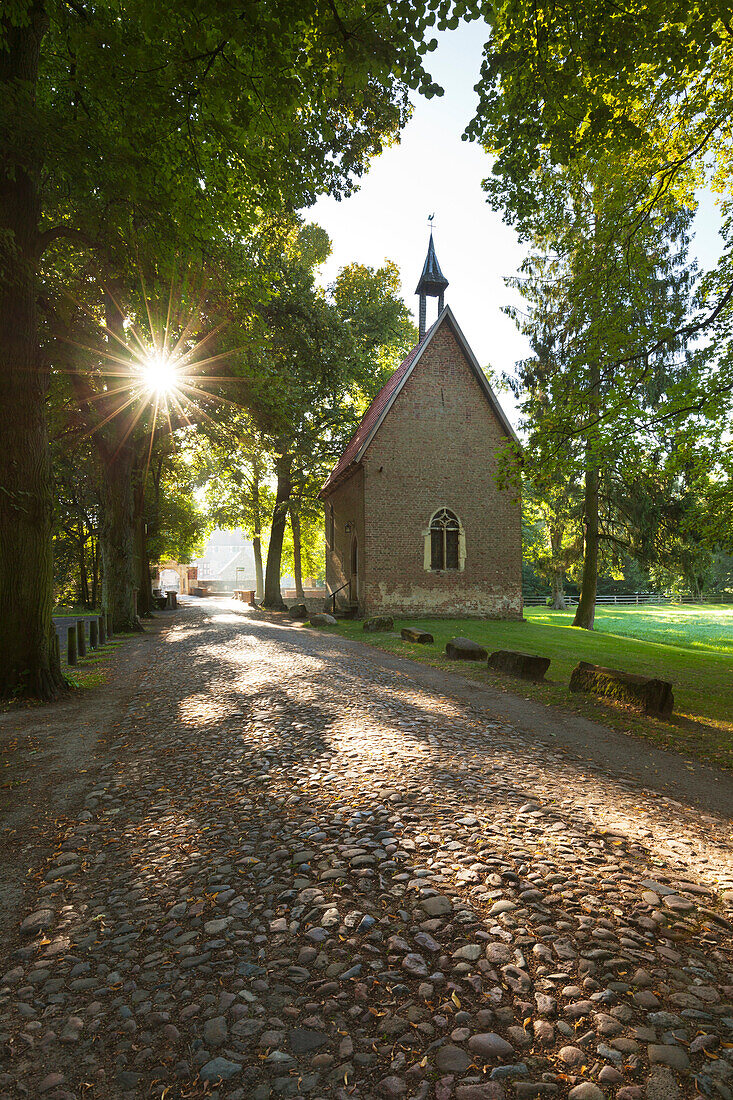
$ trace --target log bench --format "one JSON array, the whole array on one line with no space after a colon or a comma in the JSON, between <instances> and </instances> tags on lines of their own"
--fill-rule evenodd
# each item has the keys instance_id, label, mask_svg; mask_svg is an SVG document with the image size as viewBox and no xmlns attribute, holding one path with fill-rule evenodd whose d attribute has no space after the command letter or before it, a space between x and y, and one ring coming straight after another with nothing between
<instances>
[{"instance_id":1,"label":"log bench","mask_svg":"<svg viewBox=\"0 0 733 1100\"><path fill-rule=\"evenodd\" d=\"M419 644L434 644L434 638L432 634L412 628L403 628L401 631L401 636L403 640Z\"/></svg>"},{"instance_id":2,"label":"log bench","mask_svg":"<svg viewBox=\"0 0 733 1100\"><path fill-rule=\"evenodd\" d=\"M635 708L645 714L669 716L675 706L671 682L646 677L642 675L593 665L587 662L580 661L571 674L570 691L589 693L612 699Z\"/></svg>"},{"instance_id":3,"label":"log bench","mask_svg":"<svg viewBox=\"0 0 733 1100\"><path fill-rule=\"evenodd\" d=\"M464 637L457 637L452 639L446 644L445 651L448 658L456 660L486 660L488 656L487 650L472 640Z\"/></svg>"},{"instance_id":4,"label":"log bench","mask_svg":"<svg viewBox=\"0 0 733 1100\"><path fill-rule=\"evenodd\" d=\"M490 654L487 663L488 667L498 672L506 673L523 679L535 681L543 681L550 664L550 659L536 655L532 655L520 652L500 650Z\"/></svg>"}]
</instances>

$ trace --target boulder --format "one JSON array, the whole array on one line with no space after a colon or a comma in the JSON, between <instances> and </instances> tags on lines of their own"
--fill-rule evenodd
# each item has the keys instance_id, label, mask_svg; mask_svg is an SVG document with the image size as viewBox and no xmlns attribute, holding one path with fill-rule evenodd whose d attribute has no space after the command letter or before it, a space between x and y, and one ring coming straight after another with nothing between
<instances>
[{"instance_id":1,"label":"boulder","mask_svg":"<svg viewBox=\"0 0 733 1100\"><path fill-rule=\"evenodd\" d=\"M317 626L315 627L337 625L337 621L335 617L327 613L320 613L311 615L309 621L311 626Z\"/></svg>"},{"instance_id":2,"label":"boulder","mask_svg":"<svg viewBox=\"0 0 733 1100\"><path fill-rule=\"evenodd\" d=\"M673 712L674 700L671 683L637 674L596 666L581 660L572 672L569 687L571 692L582 692L613 699L631 706L645 714L669 715Z\"/></svg>"},{"instance_id":3,"label":"boulder","mask_svg":"<svg viewBox=\"0 0 733 1100\"><path fill-rule=\"evenodd\" d=\"M298 620L305 620L308 616L308 611L305 603L291 605L288 609L288 614L290 618Z\"/></svg>"},{"instance_id":4,"label":"boulder","mask_svg":"<svg viewBox=\"0 0 733 1100\"><path fill-rule=\"evenodd\" d=\"M411 642L421 644L431 644L435 641L432 634L418 630L414 628L402 628L401 633L402 639Z\"/></svg>"},{"instance_id":5,"label":"boulder","mask_svg":"<svg viewBox=\"0 0 733 1100\"><path fill-rule=\"evenodd\" d=\"M394 619L390 616L376 616L364 620L363 626L363 630L369 632L385 632L392 631L394 627Z\"/></svg>"},{"instance_id":6,"label":"boulder","mask_svg":"<svg viewBox=\"0 0 733 1100\"><path fill-rule=\"evenodd\" d=\"M490 669L529 680L542 681L550 664L550 659L520 652L501 650L490 653L487 664Z\"/></svg>"},{"instance_id":7,"label":"boulder","mask_svg":"<svg viewBox=\"0 0 733 1100\"><path fill-rule=\"evenodd\" d=\"M477 643L467 638L461 637L457 637L450 640L446 645L445 651L448 658L458 660L486 660L488 656L487 651Z\"/></svg>"}]
</instances>

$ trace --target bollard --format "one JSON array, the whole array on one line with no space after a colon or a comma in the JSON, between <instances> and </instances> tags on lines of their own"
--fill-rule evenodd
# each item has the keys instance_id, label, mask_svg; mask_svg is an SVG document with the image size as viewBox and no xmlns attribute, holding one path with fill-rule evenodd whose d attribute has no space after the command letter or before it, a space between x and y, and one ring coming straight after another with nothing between
<instances>
[{"instance_id":1,"label":"bollard","mask_svg":"<svg viewBox=\"0 0 733 1100\"><path fill-rule=\"evenodd\" d=\"M79 657L86 657L86 637L85 624L84 620L77 620L77 648Z\"/></svg>"},{"instance_id":2,"label":"bollard","mask_svg":"<svg viewBox=\"0 0 733 1100\"><path fill-rule=\"evenodd\" d=\"M107 636L110 640L114 635L113 625L113 621L111 612L106 612L106 616Z\"/></svg>"},{"instance_id":3,"label":"bollard","mask_svg":"<svg viewBox=\"0 0 733 1100\"><path fill-rule=\"evenodd\" d=\"M60 642L58 633L54 630L52 641L52 659L58 664L60 664Z\"/></svg>"},{"instance_id":4,"label":"bollard","mask_svg":"<svg viewBox=\"0 0 733 1100\"><path fill-rule=\"evenodd\" d=\"M70 625L67 630L67 664L74 667L77 663L77 630L76 625Z\"/></svg>"},{"instance_id":5,"label":"bollard","mask_svg":"<svg viewBox=\"0 0 733 1100\"><path fill-rule=\"evenodd\" d=\"M98 630L99 642L100 646L106 644L106 638L105 617L103 613L98 619Z\"/></svg>"},{"instance_id":6,"label":"bollard","mask_svg":"<svg viewBox=\"0 0 733 1100\"><path fill-rule=\"evenodd\" d=\"M174 609L176 605L175 602L175 593L171 590L167 590L166 595L166 608L170 610Z\"/></svg>"},{"instance_id":7,"label":"bollard","mask_svg":"<svg viewBox=\"0 0 733 1100\"><path fill-rule=\"evenodd\" d=\"M98 622L96 618L91 618L89 624L89 648L94 651L98 646Z\"/></svg>"}]
</instances>

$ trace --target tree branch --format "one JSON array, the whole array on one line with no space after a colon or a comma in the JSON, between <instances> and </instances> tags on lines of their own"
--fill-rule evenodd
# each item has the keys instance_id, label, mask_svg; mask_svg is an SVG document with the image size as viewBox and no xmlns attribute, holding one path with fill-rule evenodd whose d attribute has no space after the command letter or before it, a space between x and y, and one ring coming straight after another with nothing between
<instances>
[{"instance_id":1,"label":"tree branch","mask_svg":"<svg viewBox=\"0 0 733 1100\"><path fill-rule=\"evenodd\" d=\"M39 234L37 238L37 253L38 257L42 256L48 247L57 240L62 239L68 239L84 245L85 247L94 249L99 247L98 243L94 241L81 231L70 226L64 225L59 225L50 228Z\"/></svg>"}]
</instances>

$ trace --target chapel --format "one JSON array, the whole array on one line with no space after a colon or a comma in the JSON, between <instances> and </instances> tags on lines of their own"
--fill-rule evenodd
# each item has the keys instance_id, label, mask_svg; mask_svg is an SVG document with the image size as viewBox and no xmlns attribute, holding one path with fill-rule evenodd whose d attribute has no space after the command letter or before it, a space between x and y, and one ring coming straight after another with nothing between
<instances>
[{"instance_id":1,"label":"chapel","mask_svg":"<svg viewBox=\"0 0 733 1100\"><path fill-rule=\"evenodd\" d=\"M325 507L327 592L336 595L336 608L364 615L387 614L413 616L521 619L521 508L517 486L499 484L497 477L502 461L519 441L443 296L449 284L438 263L431 231L427 255L416 293L419 297L419 341L376 396L320 492ZM426 328L427 297L438 298L438 316L431 328Z\"/></svg>"}]
</instances>

